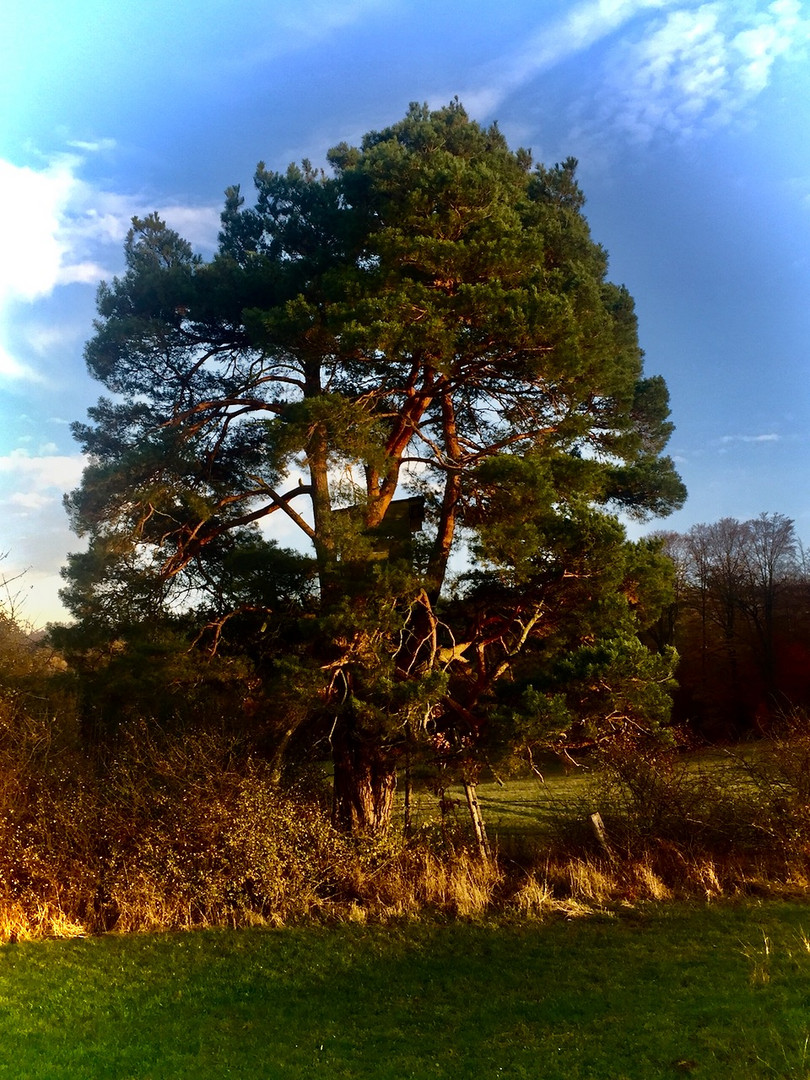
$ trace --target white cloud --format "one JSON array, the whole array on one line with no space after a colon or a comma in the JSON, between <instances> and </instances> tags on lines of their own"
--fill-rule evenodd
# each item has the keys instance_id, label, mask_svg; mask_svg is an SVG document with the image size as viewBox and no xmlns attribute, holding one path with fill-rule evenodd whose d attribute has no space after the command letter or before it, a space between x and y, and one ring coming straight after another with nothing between
<instances>
[{"instance_id":1,"label":"white cloud","mask_svg":"<svg viewBox=\"0 0 810 1080\"><path fill-rule=\"evenodd\" d=\"M8 478L12 479L15 489L24 486L27 493L41 493L49 491L59 493L72 489L79 483L86 461L82 454L64 455L46 453L34 456L26 449L17 449L8 454L0 457L0 480L8 487Z\"/></svg>"},{"instance_id":2,"label":"white cloud","mask_svg":"<svg viewBox=\"0 0 810 1080\"><path fill-rule=\"evenodd\" d=\"M211 252L216 248L218 235L221 225L221 207L205 205L201 206L171 205L162 208L159 212L169 226L191 243L194 248L204 254Z\"/></svg>"},{"instance_id":3,"label":"white cloud","mask_svg":"<svg viewBox=\"0 0 810 1080\"><path fill-rule=\"evenodd\" d=\"M640 141L647 141L659 132L688 136L725 125L769 85L774 64L780 58L798 54L809 40L810 22L803 18L799 0L778 0L766 7L757 3L736 3L732 0L714 0L696 7L684 6L645 23L641 33L618 44L606 65L606 104L599 119L622 127Z\"/></svg>"},{"instance_id":4,"label":"white cloud","mask_svg":"<svg viewBox=\"0 0 810 1080\"><path fill-rule=\"evenodd\" d=\"M780 436L775 433L767 433L756 435L729 435L723 436L720 440L721 444L742 443L771 443L780 441Z\"/></svg>"},{"instance_id":5,"label":"white cloud","mask_svg":"<svg viewBox=\"0 0 810 1080\"><path fill-rule=\"evenodd\" d=\"M0 340L0 377L17 380L41 381L39 377L33 369L16 358L6 349ZM0 308L0 333L2 330L2 308Z\"/></svg>"},{"instance_id":6,"label":"white cloud","mask_svg":"<svg viewBox=\"0 0 810 1080\"><path fill-rule=\"evenodd\" d=\"M55 496L44 495L36 492L14 492L5 500L8 505L21 508L23 511L40 510L45 507L52 507L55 501Z\"/></svg>"},{"instance_id":7,"label":"white cloud","mask_svg":"<svg viewBox=\"0 0 810 1080\"><path fill-rule=\"evenodd\" d=\"M61 505L62 494L78 485L85 462L82 454L62 455L50 452L54 444L44 444L37 455L22 448L0 457L0 519L2 526L0 553L8 556L0 562L0 584L19 575L11 590L13 595L25 604L22 615L40 623L46 620L65 618L65 613L56 595L62 583L58 571L65 562L67 551L82 547L81 542L71 535L67 516Z\"/></svg>"},{"instance_id":8,"label":"white cloud","mask_svg":"<svg viewBox=\"0 0 810 1080\"><path fill-rule=\"evenodd\" d=\"M41 171L26 167L19 167L0 159L0 299L32 300L51 291L55 285L64 260L64 245L60 237L61 223L75 183L70 167L64 159Z\"/></svg>"},{"instance_id":9,"label":"white cloud","mask_svg":"<svg viewBox=\"0 0 810 1080\"><path fill-rule=\"evenodd\" d=\"M134 215L143 215L155 208L144 196L108 191L83 179L81 173L87 157L75 152L56 154L39 169L0 159L0 377L15 379L37 379L35 369L16 353L27 336L23 330L15 348L11 346L12 324L20 330L22 324L16 317L20 305L30 305L47 297L61 286L76 284L94 286L120 269L122 244ZM209 205L195 206L172 202L157 211L196 247L209 251L215 247L219 224L218 208ZM70 331L66 339L59 336L59 328L52 325L27 343L39 355L74 336ZM70 145L85 152L115 147L111 139L92 143L75 142Z\"/></svg>"}]
</instances>

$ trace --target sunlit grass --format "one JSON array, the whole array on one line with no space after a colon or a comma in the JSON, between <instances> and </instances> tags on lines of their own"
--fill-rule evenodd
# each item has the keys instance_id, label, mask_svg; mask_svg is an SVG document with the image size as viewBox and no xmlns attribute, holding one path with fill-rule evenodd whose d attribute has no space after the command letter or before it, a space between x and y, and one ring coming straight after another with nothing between
<instances>
[{"instance_id":1,"label":"sunlit grass","mask_svg":"<svg viewBox=\"0 0 810 1080\"><path fill-rule=\"evenodd\" d=\"M188 1078L325 1077L400 1080L411 1077L649 1080L687 1075L728 1080L810 1076L809 1034L810 960L804 928L810 926L810 910L794 904L747 905L714 907L644 906L618 914L553 922L342 924L324 927L103 938L6 946L0 950L1 1076L12 1078Z\"/></svg>"},{"instance_id":2,"label":"sunlit grass","mask_svg":"<svg viewBox=\"0 0 810 1080\"><path fill-rule=\"evenodd\" d=\"M579 811L592 803L596 806L592 782L592 772L586 765L565 770L556 759L543 762L542 769L534 773L524 769L517 774L496 775L486 771L476 789L487 829L495 839L502 835L511 837L515 834L545 836L557 820ZM442 816L440 802L433 784L416 783L411 798L411 820L415 825L437 824ZM468 817L467 803L460 783L449 783L444 791L445 817L466 827ZM404 815L404 792L401 784L397 794L397 821L401 822Z\"/></svg>"},{"instance_id":3,"label":"sunlit grass","mask_svg":"<svg viewBox=\"0 0 810 1080\"><path fill-rule=\"evenodd\" d=\"M476 789L488 832L496 844L501 841L508 845L517 838L542 843L563 823L575 820L586 821L591 813L605 810L605 790L598 767L586 758L577 765L563 765L558 759L550 757L541 761L541 767L534 772L524 769L515 774L496 775L486 771ZM703 777L720 782L724 788L748 789L751 781L745 765L756 751L744 746L733 750L705 750L684 756L679 760L691 778ZM435 792L427 787L417 784L412 799L411 820L417 824L438 823L441 818L440 804ZM449 784L445 793L446 815L463 827L467 827L468 811L460 784ZM403 793L400 789L397 800L397 820L401 822L403 814Z\"/></svg>"}]
</instances>

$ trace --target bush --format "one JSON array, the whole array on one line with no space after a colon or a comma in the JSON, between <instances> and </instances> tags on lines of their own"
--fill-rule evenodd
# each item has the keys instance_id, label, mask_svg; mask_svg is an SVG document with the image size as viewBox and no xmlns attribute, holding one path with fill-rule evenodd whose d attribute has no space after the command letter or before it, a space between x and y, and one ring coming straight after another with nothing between
<instances>
[{"instance_id":1,"label":"bush","mask_svg":"<svg viewBox=\"0 0 810 1080\"><path fill-rule=\"evenodd\" d=\"M415 915L425 910L468 917L482 914L491 907L501 875L495 864L484 864L462 848L442 853L423 840L409 844L397 837L351 838L333 829L323 788L310 780L284 789L273 778L270 764L251 757L223 734L165 735L142 723L130 729L111 760L87 759L76 746L52 753L47 725L36 724L27 713L5 710L5 739L0 729L0 940L45 935L117 930L121 932L280 923L307 918L385 918Z\"/></svg>"},{"instance_id":2,"label":"bush","mask_svg":"<svg viewBox=\"0 0 810 1080\"><path fill-rule=\"evenodd\" d=\"M763 811L760 799L747 783L737 761L729 757L718 760L705 759L702 763L683 758L674 750L653 748L643 749L615 746L603 755L599 777L599 801L608 831L616 846L630 854L653 845L675 847L687 857L709 853L716 855L757 850L764 846L764 837L756 825Z\"/></svg>"},{"instance_id":3,"label":"bush","mask_svg":"<svg viewBox=\"0 0 810 1080\"><path fill-rule=\"evenodd\" d=\"M271 780L266 764L239 755L238 748L220 736L154 740L139 732L109 768L110 791L105 810L106 831L110 842L110 854L105 874L106 900L118 930L203 925L238 925L258 921L279 922L309 914L327 905L347 856L345 839L331 828L323 805L310 793L305 795L294 789L283 790Z\"/></svg>"}]
</instances>

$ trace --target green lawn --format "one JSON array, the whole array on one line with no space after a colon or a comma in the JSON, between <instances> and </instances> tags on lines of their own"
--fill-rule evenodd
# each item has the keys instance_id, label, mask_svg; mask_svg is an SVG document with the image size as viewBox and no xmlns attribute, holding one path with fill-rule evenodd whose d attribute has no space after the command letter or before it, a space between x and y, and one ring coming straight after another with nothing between
<instances>
[{"instance_id":1,"label":"green lawn","mask_svg":"<svg viewBox=\"0 0 810 1080\"><path fill-rule=\"evenodd\" d=\"M496 846L509 848L511 842L517 839L541 842L567 821L586 821L594 811L606 812L605 787L598 770L587 763L565 770L558 759L549 756L542 761L539 775L525 772L507 777L499 782L487 774L478 786L477 792L488 834ZM751 779L742 763L755 757L755 749L744 745L730 753L723 750L705 750L681 756L676 767L682 767L692 782L703 776L718 786L718 791L751 791ZM422 823L438 821L440 814L436 794L417 787L413 802L412 819ZM451 785L446 793L453 806L453 816L464 829L468 828L469 814L461 785ZM397 813L402 816L403 796L401 789L397 793Z\"/></svg>"},{"instance_id":2,"label":"green lawn","mask_svg":"<svg viewBox=\"0 0 810 1080\"><path fill-rule=\"evenodd\" d=\"M567 922L475 924L422 922L383 927L356 925L91 939L10 945L0 949L0 1076L12 1078L246 1078L360 1078L400 1080L411 1077L647 1080L685 1075L726 1080L810 1076L810 956L803 928L810 928L810 907L781 903L709 906L654 905Z\"/></svg>"},{"instance_id":3,"label":"green lawn","mask_svg":"<svg viewBox=\"0 0 810 1080\"><path fill-rule=\"evenodd\" d=\"M565 772L557 760L544 761L541 775L525 773L498 781L487 775L478 786L477 793L488 832L495 841L501 835L510 837L516 833L540 838L554 822L588 808L589 813L598 808L592 782L594 774L586 767ZM434 792L417 784L412 799L412 820L417 823L437 822L440 817L439 802ZM446 797L453 806L452 815L466 828L469 821L469 813L461 784L451 784L446 791ZM396 814L400 819L404 811L403 785L397 789Z\"/></svg>"}]
</instances>

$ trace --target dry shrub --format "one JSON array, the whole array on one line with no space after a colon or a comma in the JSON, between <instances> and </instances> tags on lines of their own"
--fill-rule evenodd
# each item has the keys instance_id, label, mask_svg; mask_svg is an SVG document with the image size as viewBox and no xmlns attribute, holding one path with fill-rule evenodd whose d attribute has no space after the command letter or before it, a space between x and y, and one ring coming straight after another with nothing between
<instances>
[{"instance_id":1,"label":"dry shrub","mask_svg":"<svg viewBox=\"0 0 810 1080\"><path fill-rule=\"evenodd\" d=\"M72 936L92 925L100 872L97 830L100 816L97 786L89 775L86 763L70 746L47 713L34 713L13 694L6 693L0 700L0 941L43 936Z\"/></svg>"},{"instance_id":2,"label":"dry shrub","mask_svg":"<svg viewBox=\"0 0 810 1080\"><path fill-rule=\"evenodd\" d=\"M222 735L159 737L144 724L134 729L110 761L87 760L46 715L37 717L13 698L0 696L0 941L111 930L130 931L209 926L275 925L307 918L359 921L417 917L423 913L472 918L503 910L525 918L584 915L618 902L698 896L708 899L736 893L806 892L810 878L810 732L794 731L743 760L703 773L670 757L614 754L607 764L596 792L609 843L600 847L584 805L575 807L578 825L564 828L544 851L542 867L506 858L484 860L456 837L426 832L406 843L394 836L349 838L330 827L327 801L317 784L284 789L274 779L269 765L247 755Z\"/></svg>"},{"instance_id":3,"label":"dry shrub","mask_svg":"<svg viewBox=\"0 0 810 1080\"><path fill-rule=\"evenodd\" d=\"M598 806L607 831L611 857L606 856L589 826L588 812L580 806L575 820L561 822L552 843L556 861L566 866L569 880L554 882L555 892L604 902L604 897L663 900L673 896L712 899L725 895L807 892L810 875L810 721L794 716L778 735L734 753L703 758L682 757L673 752L616 746L604 756L588 801ZM616 880L615 886L602 882L592 866L607 867Z\"/></svg>"},{"instance_id":4,"label":"dry shrub","mask_svg":"<svg viewBox=\"0 0 810 1080\"><path fill-rule=\"evenodd\" d=\"M476 854L462 850L444 857L427 849L416 852L415 859L418 865L417 884L417 898L423 906L463 917L475 917L484 914L492 904L495 892L502 878L501 870L495 860L483 860Z\"/></svg>"},{"instance_id":5,"label":"dry shrub","mask_svg":"<svg viewBox=\"0 0 810 1080\"><path fill-rule=\"evenodd\" d=\"M697 860L687 866L688 881L696 886L698 890L704 894L706 899L713 899L722 895L724 891L722 879L722 870L718 873L718 868L714 861L708 860Z\"/></svg>"},{"instance_id":6,"label":"dry shrub","mask_svg":"<svg viewBox=\"0 0 810 1080\"><path fill-rule=\"evenodd\" d=\"M671 899L673 895L672 891L663 880L649 860L643 860L632 866L633 883L641 898L659 901Z\"/></svg>"},{"instance_id":7,"label":"dry shrub","mask_svg":"<svg viewBox=\"0 0 810 1080\"><path fill-rule=\"evenodd\" d=\"M252 759L221 735L159 737L144 724L133 729L110 760L89 762L76 749L54 753L45 726L34 724L28 716L7 714L8 739L0 726L0 939L114 930L123 932L228 925L276 924L310 917L359 919L415 916L424 909L469 918L493 909L501 876L497 863L482 860L461 847L442 854L424 842L407 845L395 838L349 838L330 827L327 804L316 787L283 789L273 780L268 764Z\"/></svg>"},{"instance_id":8,"label":"dry shrub","mask_svg":"<svg viewBox=\"0 0 810 1080\"><path fill-rule=\"evenodd\" d=\"M286 921L329 907L345 876L347 841L332 830L317 797L280 789L270 781L266 768L237 754L234 746L220 736L157 739L144 729L135 730L111 762L91 762L75 749L54 747L50 720L37 720L0 699L0 940L116 929L121 931Z\"/></svg>"},{"instance_id":9,"label":"dry shrub","mask_svg":"<svg viewBox=\"0 0 810 1080\"><path fill-rule=\"evenodd\" d=\"M0 942L4 943L45 938L72 938L85 936L86 930L83 925L72 920L59 908L47 903L41 904L37 907L23 907L19 902L9 901L5 903L0 902Z\"/></svg>"},{"instance_id":10,"label":"dry shrub","mask_svg":"<svg viewBox=\"0 0 810 1080\"><path fill-rule=\"evenodd\" d=\"M619 879L607 868L586 860L562 860L549 862L545 865L542 879L537 872L527 875L510 899L506 909L521 917L541 920L551 916L562 916L568 919L591 916L597 912L604 912L606 905L624 895Z\"/></svg>"},{"instance_id":11,"label":"dry shrub","mask_svg":"<svg viewBox=\"0 0 810 1080\"><path fill-rule=\"evenodd\" d=\"M112 848L105 880L109 909L119 930L214 925L276 924L325 910L341 886L350 852L345 838L332 829L322 806L313 797L277 787L263 763L240 758L226 742L211 735L156 745L138 738L136 752L124 755L112 771L113 782L107 822Z\"/></svg>"},{"instance_id":12,"label":"dry shrub","mask_svg":"<svg viewBox=\"0 0 810 1080\"><path fill-rule=\"evenodd\" d=\"M599 799L603 816L614 845L628 856L639 856L642 850L663 845L680 851L686 858L707 852L717 855L737 849L762 846L762 837L755 824L761 810L749 787L744 784L737 764L731 760L704 768L680 757L675 751L653 749L646 752L618 745L604 756L600 773Z\"/></svg>"},{"instance_id":13,"label":"dry shrub","mask_svg":"<svg viewBox=\"0 0 810 1080\"><path fill-rule=\"evenodd\" d=\"M783 718L769 739L756 745L752 752L738 760L757 801L759 812L756 826L765 842L771 847L777 846L796 855L810 856L810 719L803 712L795 711Z\"/></svg>"},{"instance_id":14,"label":"dry shrub","mask_svg":"<svg viewBox=\"0 0 810 1080\"><path fill-rule=\"evenodd\" d=\"M496 860L482 860L478 854L463 848L442 851L432 848L424 841L406 844L390 835L382 839L361 841L355 846L353 859L346 864L343 882L343 898L373 918L414 917L425 911L473 919L493 909L497 903L499 886L504 875Z\"/></svg>"},{"instance_id":15,"label":"dry shrub","mask_svg":"<svg viewBox=\"0 0 810 1080\"><path fill-rule=\"evenodd\" d=\"M569 881L569 890L572 897L601 905L621 895L622 891L621 885L616 875L610 868L590 860L580 859L573 859L566 868Z\"/></svg>"}]
</instances>

